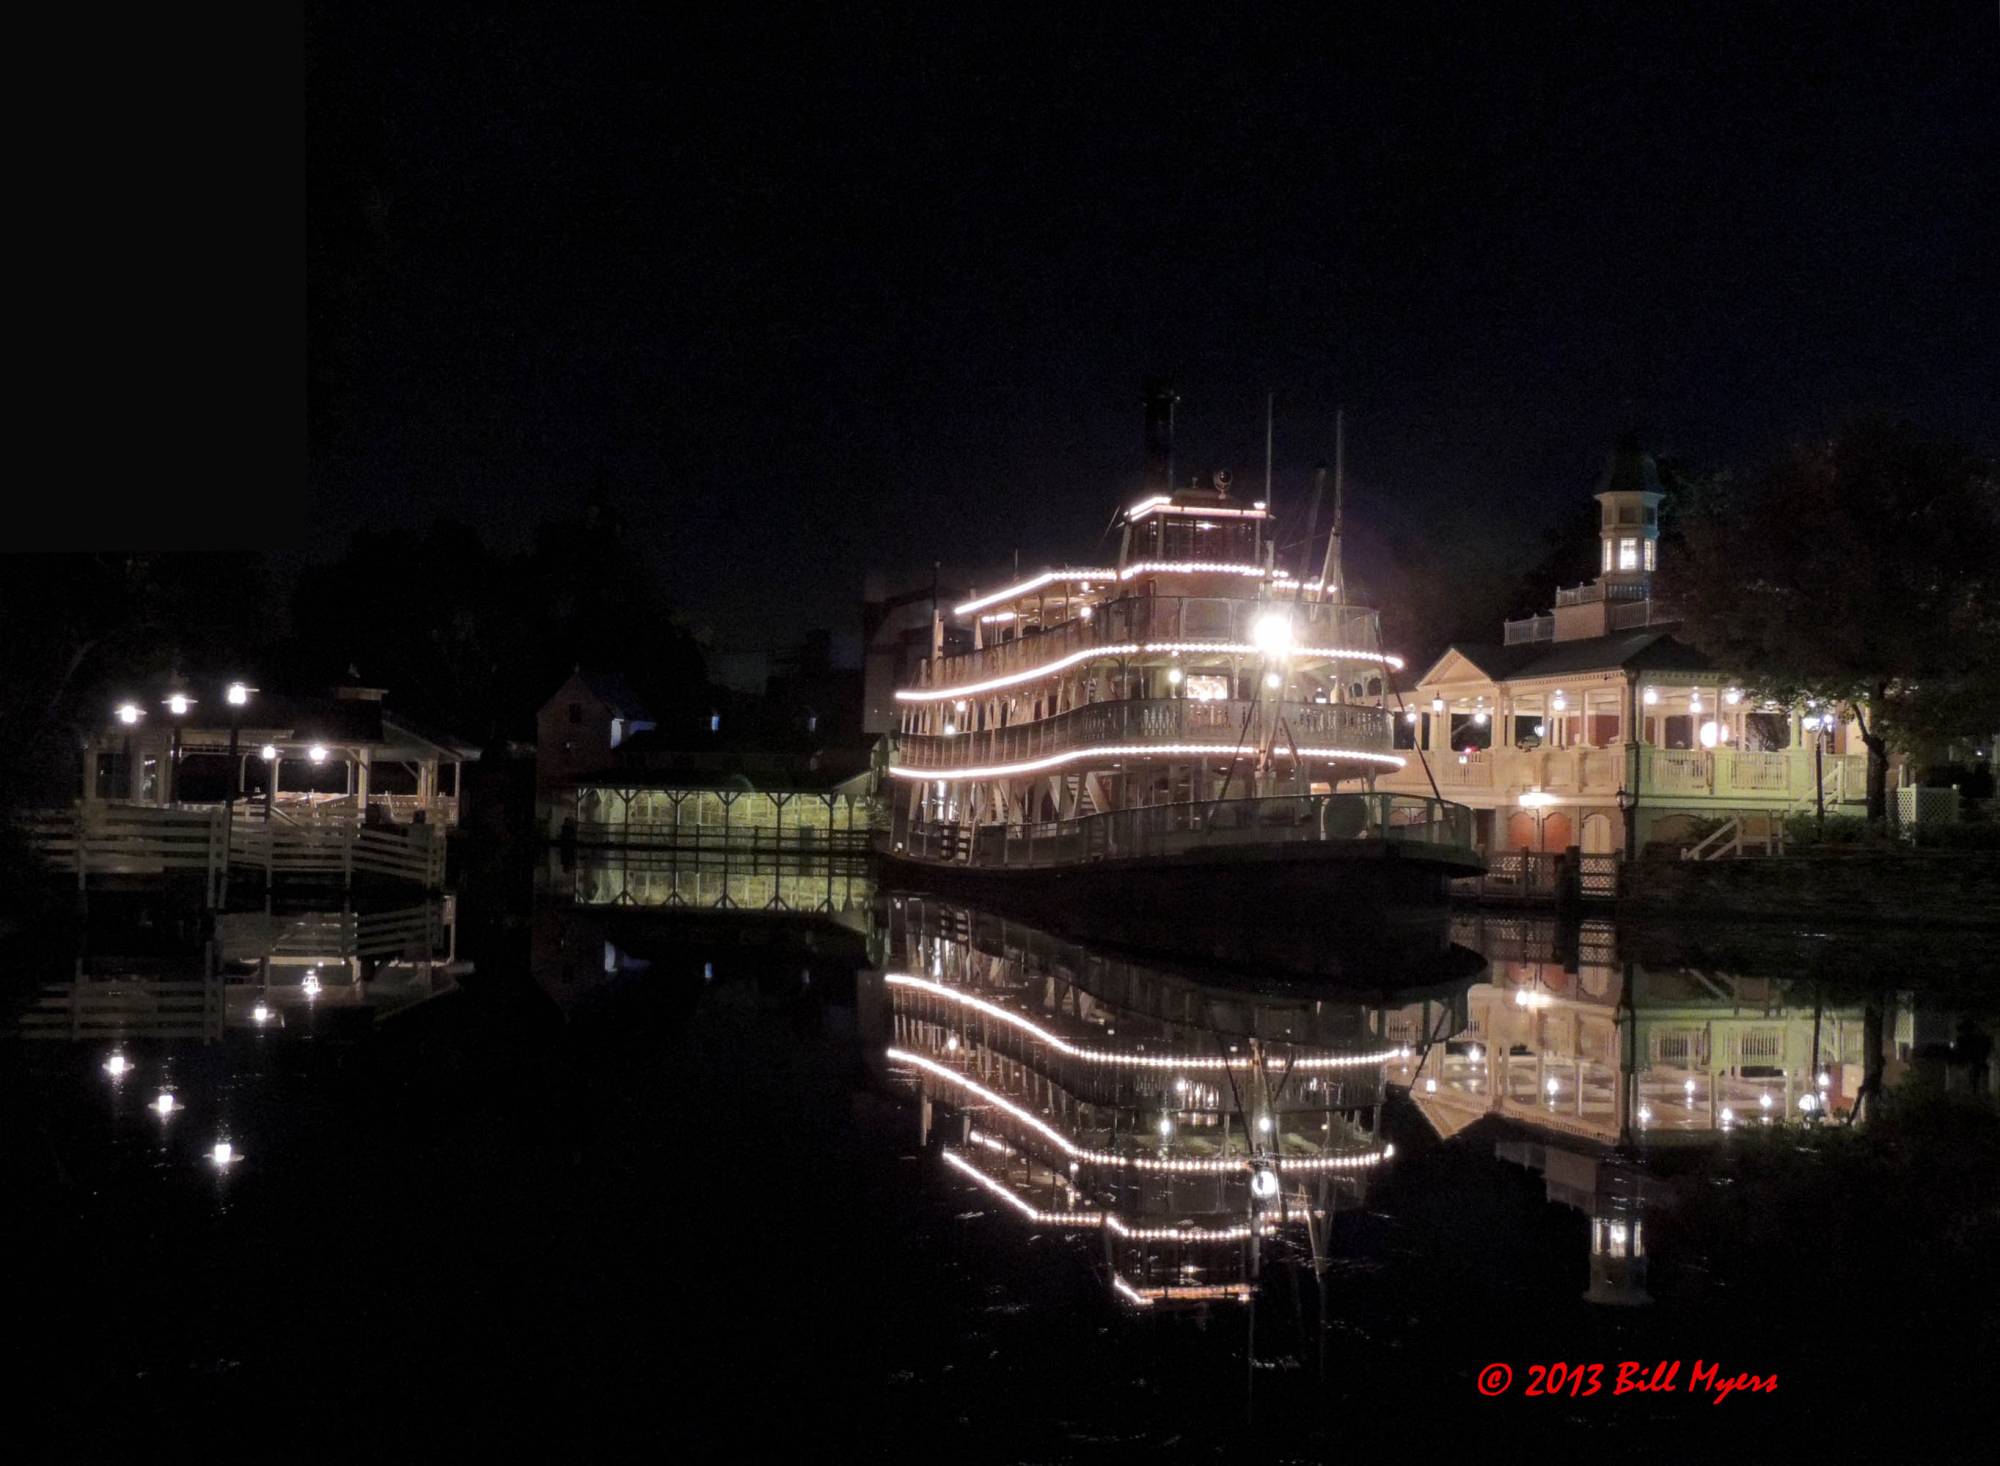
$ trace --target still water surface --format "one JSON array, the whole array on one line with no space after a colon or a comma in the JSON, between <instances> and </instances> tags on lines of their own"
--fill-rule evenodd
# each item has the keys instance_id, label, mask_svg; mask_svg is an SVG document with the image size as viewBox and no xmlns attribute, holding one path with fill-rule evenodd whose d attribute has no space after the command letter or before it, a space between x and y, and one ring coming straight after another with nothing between
<instances>
[{"instance_id":1,"label":"still water surface","mask_svg":"<svg viewBox=\"0 0 2000 1466\"><path fill-rule=\"evenodd\" d=\"M753 870L592 863L427 908L234 920L203 953L93 932L87 953L19 943L4 1100L34 1414L57 1424L57 1460L193 1450L334 1459L551 1448L575 1455L859 1450L870 1460L1324 1459L1358 1448L1516 1458L1564 1441L1650 1458L1723 1447L1835 1459L1866 1440L1953 1450L1973 1417L1965 1361L1993 1357L2000 1272L1991 1081L1967 1065L1991 977L1961 943L1892 960L1826 934L1760 932L1702 938L1461 912L1447 934L1469 962L1329 982L1109 952L954 902L875 889L861 866ZM1597 1394L1527 1398L1531 1365L1605 1365ZM1893 1092L1876 1121L1845 1127L1878 1034ZM1690 1392L1695 1361L1780 1381L1775 1394ZM1613 1395L1617 1365L1680 1360L1677 1390ZM1476 1383L1496 1361L1515 1375L1497 1399Z\"/></svg>"}]
</instances>

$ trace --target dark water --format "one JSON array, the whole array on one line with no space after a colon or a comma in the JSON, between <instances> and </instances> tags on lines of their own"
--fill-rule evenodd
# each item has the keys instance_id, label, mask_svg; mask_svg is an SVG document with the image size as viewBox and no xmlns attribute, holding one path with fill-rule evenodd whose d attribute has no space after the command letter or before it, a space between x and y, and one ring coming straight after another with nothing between
<instances>
[{"instance_id":1,"label":"dark water","mask_svg":"<svg viewBox=\"0 0 2000 1466\"><path fill-rule=\"evenodd\" d=\"M1727 1449L1758 1459L1841 1458L1873 1445L1964 1456L2000 1331L2000 1153L1990 1088L1965 1062L1992 1007L1981 955L1901 938L1895 962L1823 933L1675 935L1465 916L1450 936L1487 962L1478 976L1407 992L1395 974L1338 989L1108 953L953 904L874 891L859 871L758 873L588 867L540 885L469 887L448 912L371 914L354 936L295 929L290 953L370 946L363 988L330 956L304 996L305 957L260 968L254 931L213 957L128 933L92 932L84 995L126 994L98 1031L80 1032L73 950L38 931L11 944L12 1036L3 1051L22 1422L50 1425L48 1459L460 1457L555 1450L580 1459L674 1452L705 1460L788 1451L972 1460L1331 1459L1357 1449L1511 1459L1581 1444L1648 1459ZM1247 1170L1176 1176L1093 1164L1067 1180L1061 1144L991 1101L997 1094L1083 1150L1226 1160L1273 1113L1286 1203L1261 1243L1107 1240L1104 1228L1033 1221L1023 1210L1117 1213L1128 1226L1220 1230L1252 1216ZM1151 1066L1057 1058L1026 1029L964 1007L971 993L1084 1050L1151 1056ZM1866 1073L1872 1005L1892 1088L1871 1119L1838 1124ZM1526 1397L1531 1364L1605 1365L1597 1394ZM1618 1364L1684 1360L1673 1392L1612 1394ZM1696 1360L1779 1380L1773 1394L1690 1391ZM1515 1372L1505 1396L1483 1398L1475 1380L1494 1361ZM1393 1156L1348 1172L1309 1166L1394 1146ZM1780 1123L1809 1091L1833 1122ZM1613 1225L1645 1256L1604 1261ZM884 1054L927 1054L946 1078Z\"/></svg>"}]
</instances>

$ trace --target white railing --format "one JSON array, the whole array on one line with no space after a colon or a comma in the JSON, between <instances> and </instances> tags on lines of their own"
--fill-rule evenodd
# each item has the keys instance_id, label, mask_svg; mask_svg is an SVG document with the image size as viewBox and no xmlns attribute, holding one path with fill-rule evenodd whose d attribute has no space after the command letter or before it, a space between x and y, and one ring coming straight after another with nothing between
<instances>
[{"instance_id":1,"label":"white railing","mask_svg":"<svg viewBox=\"0 0 2000 1466\"><path fill-rule=\"evenodd\" d=\"M901 735L896 741L894 758L897 766L931 771L1000 767L1091 747L1142 747L1148 744L1257 748L1263 741L1253 720L1253 709L1278 720L1278 748L1290 742L1304 748L1330 747L1385 753L1389 746L1389 715L1382 709L1366 705L1302 703L1255 704L1245 701L1207 701L1177 698L1122 700L1089 704L1051 717L1010 726L948 735Z\"/></svg>"},{"instance_id":2,"label":"white railing","mask_svg":"<svg viewBox=\"0 0 2000 1466\"><path fill-rule=\"evenodd\" d=\"M1814 762L1810 748L1772 751L1665 749L1643 744L1639 750L1638 792L1644 797L1708 800L1750 807L1807 809L1814 805ZM1440 789L1492 790L1504 794L1540 789L1574 798L1612 799L1619 790L1628 787L1626 752L1623 748L1495 748L1462 755L1446 750L1426 753ZM1864 755L1827 755L1824 760L1826 800L1829 806L1861 798ZM1415 752L1408 750L1406 768L1378 775L1378 785L1415 791L1429 786Z\"/></svg>"},{"instance_id":3,"label":"white railing","mask_svg":"<svg viewBox=\"0 0 2000 1466\"><path fill-rule=\"evenodd\" d=\"M1245 598L1132 596L1093 608L1091 619L1072 619L1057 626L979 650L931 660L922 665L918 687L941 688L1027 671L1092 648L1140 644L1185 643L1252 644L1256 620L1275 609L1285 611L1292 620L1294 644L1303 647L1335 647L1372 653L1380 649L1378 613L1370 608L1327 602L1296 601L1281 595L1269 600Z\"/></svg>"},{"instance_id":4,"label":"white railing","mask_svg":"<svg viewBox=\"0 0 2000 1466\"><path fill-rule=\"evenodd\" d=\"M158 877L199 872L203 876L209 905L217 900L222 872L241 867L275 876L337 876L349 881L357 871L436 888L443 882L446 845L443 829L424 825L382 827L365 825L349 809L333 813L281 810L267 816L261 806L239 807L232 821L221 807L190 809L94 801L65 810L31 815L22 820L33 849L50 868L76 874L80 887L95 877Z\"/></svg>"},{"instance_id":5,"label":"white railing","mask_svg":"<svg viewBox=\"0 0 2000 1466\"><path fill-rule=\"evenodd\" d=\"M219 1040L224 1032L226 987L221 979L185 979L85 978L45 985L19 1016L19 1035L25 1039L78 1041L138 1038Z\"/></svg>"}]
</instances>

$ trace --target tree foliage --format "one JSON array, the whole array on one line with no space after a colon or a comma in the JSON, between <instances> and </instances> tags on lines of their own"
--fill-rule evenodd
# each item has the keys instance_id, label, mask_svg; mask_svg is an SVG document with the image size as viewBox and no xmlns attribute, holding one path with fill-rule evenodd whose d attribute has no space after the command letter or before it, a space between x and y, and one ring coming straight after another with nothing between
<instances>
[{"instance_id":1,"label":"tree foliage","mask_svg":"<svg viewBox=\"0 0 2000 1466\"><path fill-rule=\"evenodd\" d=\"M1710 480L1682 497L1678 515L1681 550L1665 566L1660 589L1682 608L1684 634L1722 665L1742 668L1762 695L1836 705L1859 721L1869 751L1869 815L1882 816L1887 750L1946 737L1979 735L2000 725L2000 473L1961 445L1928 436L1908 425L1874 417L1855 423L1828 440L1801 444L1752 478Z\"/></svg>"}]
</instances>

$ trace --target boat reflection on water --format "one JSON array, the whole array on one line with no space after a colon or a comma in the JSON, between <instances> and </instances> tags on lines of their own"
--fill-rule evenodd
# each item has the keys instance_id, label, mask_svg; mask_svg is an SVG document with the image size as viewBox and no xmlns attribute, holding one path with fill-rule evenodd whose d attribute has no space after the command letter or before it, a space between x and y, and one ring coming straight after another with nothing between
<instances>
[{"instance_id":1,"label":"boat reflection on water","mask_svg":"<svg viewBox=\"0 0 2000 1466\"><path fill-rule=\"evenodd\" d=\"M1097 951L967 907L916 896L891 896L880 909L879 969L858 979L858 1021L882 1080L911 1099L918 1136L942 1164L1032 1226L1094 1232L1102 1238L1104 1277L1116 1296L1143 1308L1249 1301L1271 1248L1322 1262L1332 1214L1362 1204L1370 1174L1395 1153L1380 1131L1386 1065L1409 1054L1382 1035L1380 1007L1275 986L1266 990L1219 986L1188 973Z\"/></svg>"}]
</instances>

